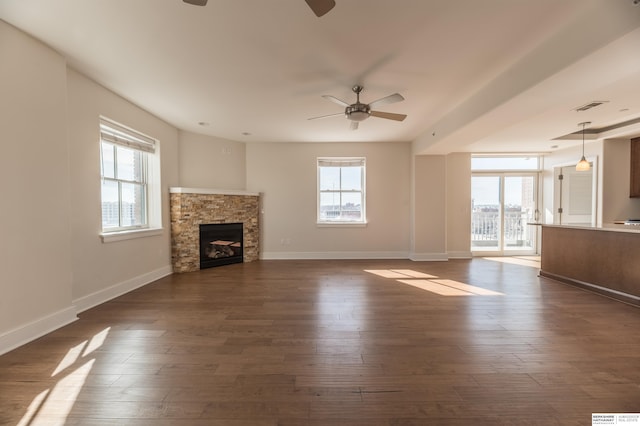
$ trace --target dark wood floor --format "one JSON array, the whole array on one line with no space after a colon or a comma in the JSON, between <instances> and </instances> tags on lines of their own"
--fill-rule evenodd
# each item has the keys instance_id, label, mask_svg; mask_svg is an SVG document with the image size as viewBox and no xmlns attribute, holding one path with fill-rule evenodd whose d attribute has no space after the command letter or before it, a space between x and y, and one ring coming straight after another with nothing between
<instances>
[{"instance_id":1,"label":"dark wood floor","mask_svg":"<svg viewBox=\"0 0 640 426\"><path fill-rule=\"evenodd\" d=\"M79 321L0 357L0 424L137 425L542 425L591 425L591 413L640 412L640 309L537 276L537 268L483 259L442 262L380 261L260 261L171 276L81 314Z\"/></svg>"}]
</instances>

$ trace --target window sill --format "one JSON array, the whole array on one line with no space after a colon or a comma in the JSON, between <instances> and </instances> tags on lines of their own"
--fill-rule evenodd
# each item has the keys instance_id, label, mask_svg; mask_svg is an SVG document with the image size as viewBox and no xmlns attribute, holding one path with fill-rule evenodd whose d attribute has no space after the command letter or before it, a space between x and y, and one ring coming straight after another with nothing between
<instances>
[{"instance_id":1,"label":"window sill","mask_svg":"<svg viewBox=\"0 0 640 426\"><path fill-rule=\"evenodd\" d=\"M317 222L317 227L334 227L338 228L345 227L366 227L368 223L364 222Z\"/></svg>"},{"instance_id":2,"label":"window sill","mask_svg":"<svg viewBox=\"0 0 640 426\"><path fill-rule=\"evenodd\" d=\"M163 228L144 228L146 229L134 230L122 231L118 232L102 233L100 235L103 243L108 243L126 240L148 237L153 236L162 235L163 231Z\"/></svg>"}]
</instances>

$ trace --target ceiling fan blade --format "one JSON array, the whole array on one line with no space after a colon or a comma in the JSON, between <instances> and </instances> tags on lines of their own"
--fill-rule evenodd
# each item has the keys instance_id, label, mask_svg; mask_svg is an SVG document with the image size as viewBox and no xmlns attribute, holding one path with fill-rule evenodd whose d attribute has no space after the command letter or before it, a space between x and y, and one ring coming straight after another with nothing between
<instances>
[{"instance_id":1,"label":"ceiling fan blade","mask_svg":"<svg viewBox=\"0 0 640 426\"><path fill-rule=\"evenodd\" d=\"M204 6L206 5L208 0L183 0L183 2L193 5L200 6Z\"/></svg>"},{"instance_id":2,"label":"ceiling fan blade","mask_svg":"<svg viewBox=\"0 0 640 426\"><path fill-rule=\"evenodd\" d=\"M322 95L322 97L328 100L338 104L344 107L348 107L349 105L349 104L333 96L329 95Z\"/></svg>"},{"instance_id":3,"label":"ceiling fan blade","mask_svg":"<svg viewBox=\"0 0 640 426\"><path fill-rule=\"evenodd\" d=\"M344 112L340 112L342 113L338 113L326 115L309 118L308 119L308 120L312 120L328 118L333 117L340 116L344 116Z\"/></svg>"},{"instance_id":4,"label":"ceiling fan blade","mask_svg":"<svg viewBox=\"0 0 640 426\"><path fill-rule=\"evenodd\" d=\"M330 11L335 5L335 0L305 0L308 5L312 10L317 17L321 17Z\"/></svg>"},{"instance_id":5,"label":"ceiling fan blade","mask_svg":"<svg viewBox=\"0 0 640 426\"><path fill-rule=\"evenodd\" d=\"M390 113L386 112L376 111L370 111L370 115L375 117L393 120L398 121L403 121L407 116L408 115L402 114Z\"/></svg>"},{"instance_id":6,"label":"ceiling fan blade","mask_svg":"<svg viewBox=\"0 0 640 426\"><path fill-rule=\"evenodd\" d=\"M375 106L399 102L404 100L403 96L397 93L390 95L374 101L368 104L372 108Z\"/></svg>"},{"instance_id":7,"label":"ceiling fan blade","mask_svg":"<svg viewBox=\"0 0 640 426\"><path fill-rule=\"evenodd\" d=\"M359 122L355 121L351 121L350 125L350 129L353 130L357 130L359 126Z\"/></svg>"}]
</instances>

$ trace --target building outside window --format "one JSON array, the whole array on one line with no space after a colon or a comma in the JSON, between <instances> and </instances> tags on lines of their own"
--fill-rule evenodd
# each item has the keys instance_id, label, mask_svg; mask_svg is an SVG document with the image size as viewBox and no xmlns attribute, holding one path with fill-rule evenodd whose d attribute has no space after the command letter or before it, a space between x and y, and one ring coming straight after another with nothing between
<instances>
[{"instance_id":1,"label":"building outside window","mask_svg":"<svg viewBox=\"0 0 640 426\"><path fill-rule=\"evenodd\" d=\"M365 193L365 158L319 158L317 162L318 176L318 203L317 220L319 224L366 224Z\"/></svg>"},{"instance_id":2,"label":"building outside window","mask_svg":"<svg viewBox=\"0 0 640 426\"><path fill-rule=\"evenodd\" d=\"M101 118L100 129L101 174L102 232L105 233L135 230L149 228L151 222L150 207L150 178L154 175L149 171L156 152L156 141L142 134Z\"/></svg>"}]
</instances>

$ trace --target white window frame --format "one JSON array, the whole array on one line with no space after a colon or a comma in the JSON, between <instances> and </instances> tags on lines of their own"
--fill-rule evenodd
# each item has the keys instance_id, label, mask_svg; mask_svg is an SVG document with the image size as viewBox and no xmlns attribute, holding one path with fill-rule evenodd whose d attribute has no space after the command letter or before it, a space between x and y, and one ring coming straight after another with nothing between
<instances>
[{"instance_id":1,"label":"white window frame","mask_svg":"<svg viewBox=\"0 0 640 426\"><path fill-rule=\"evenodd\" d=\"M536 153L524 153L520 154L472 154L471 159L471 169L472 173L512 172L533 173L538 173L542 171L542 167L543 155ZM482 159L503 161L500 166L489 167L485 166L478 167L474 167L473 162L474 159ZM535 167L523 167L513 166L505 162L508 161L516 161L521 159L535 160Z\"/></svg>"},{"instance_id":2,"label":"white window frame","mask_svg":"<svg viewBox=\"0 0 640 426\"><path fill-rule=\"evenodd\" d=\"M141 180L134 183L143 185L145 194L144 207L144 223L140 225L102 228L102 208L101 212L101 231L100 235L104 243L162 234L159 149L159 144L157 140L137 131L108 119L100 116L100 136L99 140L100 154L100 170L101 182L108 180L126 184L128 181L115 177L108 177L104 175L103 158L103 143L113 146L125 147L143 153L143 175Z\"/></svg>"},{"instance_id":3,"label":"white window frame","mask_svg":"<svg viewBox=\"0 0 640 426\"><path fill-rule=\"evenodd\" d=\"M366 157L319 157L317 160L317 226L366 226L367 222L366 215ZM343 218L341 214L339 218L333 220L323 217L321 209L321 195L327 193L334 193L339 195L341 201L337 204L342 206L341 198L343 194L349 194L360 193L361 217L357 220L351 220ZM340 188L336 190L325 190L321 189L321 169L325 167L351 167L361 167L360 181L361 185L361 190L356 190L342 189L342 182L340 182Z\"/></svg>"}]
</instances>

